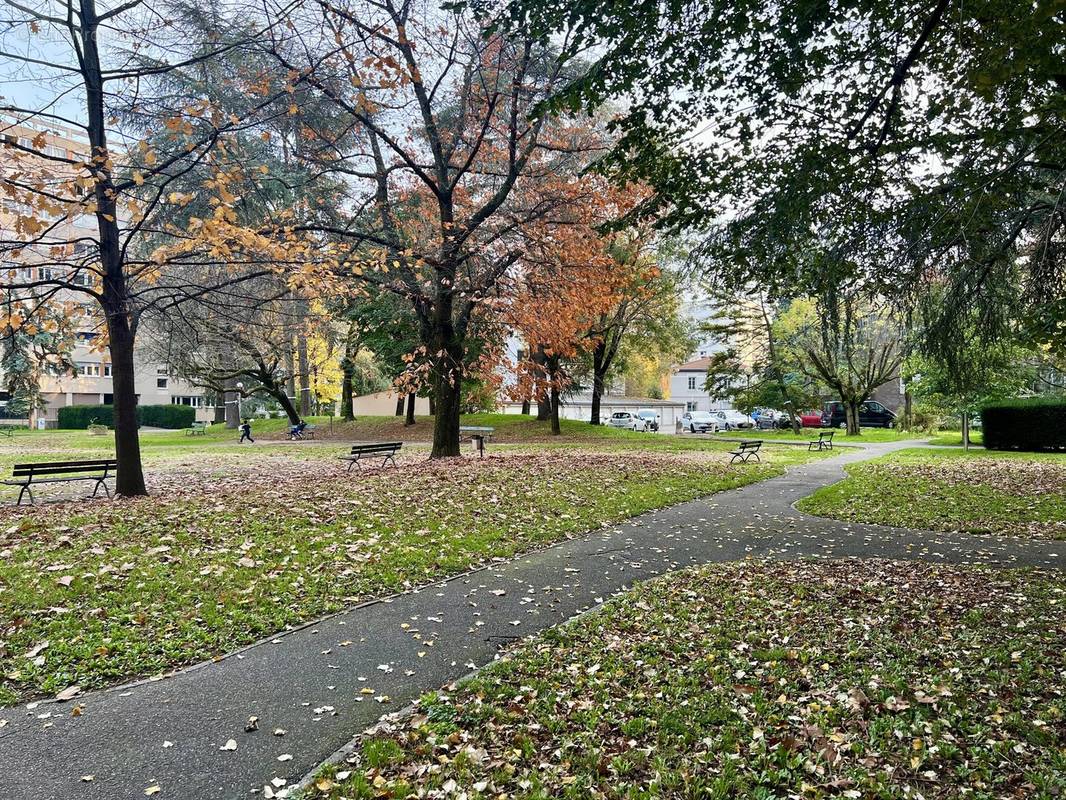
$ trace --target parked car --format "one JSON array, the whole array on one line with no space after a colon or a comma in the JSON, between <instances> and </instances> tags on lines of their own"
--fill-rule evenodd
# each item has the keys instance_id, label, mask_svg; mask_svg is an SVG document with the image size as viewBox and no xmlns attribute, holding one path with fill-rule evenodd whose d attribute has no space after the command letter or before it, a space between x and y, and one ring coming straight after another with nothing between
<instances>
[{"instance_id":1,"label":"parked car","mask_svg":"<svg viewBox=\"0 0 1066 800\"><path fill-rule=\"evenodd\" d=\"M765 430L775 428L779 426L779 421L783 418L787 421L787 414L773 409L755 409L750 416L754 419L757 428Z\"/></svg>"},{"instance_id":2,"label":"parked car","mask_svg":"<svg viewBox=\"0 0 1066 800\"><path fill-rule=\"evenodd\" d=\"M752 429L756 426L753 418L736 410L721 410L713 413L718 421L719 429L728 431L731 430Z\"/></svg>"},{"instance_id":3,"label":"parked car","mask_svg":"<svg viewBox=\"0 0 1066 800\"><path fill-rule=\"evenodd\" d=\"M682 429L683 432L697 433L717 433L719 429L718 419L713 415L705 412L687 412L681 417Z\"/></svg>"},{"instance_id":4,"label":"parked car","mask_svg":"<svg viewBox=\"0 0 1066 800\"><path fill-rule=\"evenodd\" d=\"M647 431L648 427L647 422L636 415L626 412L614 412L608 422L608 426L618 428L636 431Z\"/></svg>"},{"instance_id":5,"label":"parked car","mask_svg":"<svg viewBox=\"0 0 1066 800\"><path fill-rule=\"evenodd\" d=\"M870 400L859 405L859 427L875 427L894 428L896 424L896 415L880 403ZM846 414L844 404L839 401L832 401L825 404L821 417L821 427L827 427L842 428L846 427Z\"/></svg>"},{"instance_id":6,"label":"parked car","mask_svg":"<svg viewBox=\"0 0 1066 800\"><path fill-rule=\"evenodd\" d=\"M650 409L643 409L638 411L636 416L643 420L647 423L648 430L657 432L660 427L660 416L658 412Z\"/></svg>"},{"instance_id":7,"label":"parked car","mask_svg":"<svg viewBox=\"0 0 1066 800\"><path fill-rule=\"evenodd\" d=\"M817 428L822 427L822 412L815 410L800 412L798 415L801 423L801 427L808 428ZM777 427L781 429L787 429L791 427L791 420L787 413L781 416L777 422Z\"/></svg>"}]
</instances>

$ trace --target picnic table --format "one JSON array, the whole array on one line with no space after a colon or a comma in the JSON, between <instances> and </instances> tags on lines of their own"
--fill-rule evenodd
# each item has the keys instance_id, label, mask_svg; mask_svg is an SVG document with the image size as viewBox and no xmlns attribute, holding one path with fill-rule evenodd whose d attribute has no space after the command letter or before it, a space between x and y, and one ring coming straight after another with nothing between
<instances>
[{"instance_id":1,"label":"picnic table","mask_svg":"<svg viewBox=\"0 0 1066 800\"><path fill-rule=\"evenodd\" d=\"M485 442L491 439L495 431L494 427L482 426L460 426L459 430L460 434L460 442L469 441L474 442L480 457L484 457Z\"/></svg>"},{"instance_id":2,"label":"picnic table","mask_svg":"<svg viewBox=\"0 0 1066 800\"><path fill-rule=\"evenodd\" d=\"M24 495L28 494L32 505L34 501L31 485L89 480L96 483L92 497L96 497L101 486L105 490L105 494L110 498L110 491L106 483L107 478L111 477L110 473L117 468L117 459L94 459L62 462L39 462L14 465L12 479L2 482L7 485L22 486L16 505L21 505Z\"/></svg>"}]
</instances>

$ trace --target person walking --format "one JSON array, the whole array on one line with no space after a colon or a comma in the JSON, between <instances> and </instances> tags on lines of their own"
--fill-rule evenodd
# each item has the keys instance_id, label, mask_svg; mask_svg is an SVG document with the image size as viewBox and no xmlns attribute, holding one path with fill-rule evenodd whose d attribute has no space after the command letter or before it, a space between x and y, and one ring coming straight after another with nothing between
<instances>
[{"instance_id":1,"label":"person walking","mask_svg":"<svg viewBox=\"0 0 1066 800\"><path fill-rule=\"evenodd\" d=\"M254 443L251 433L251 427L250 420L246 418L239 427L241 433L239 443L243 443L247 439L249 442Z\"/></svg>"}]
</instances>

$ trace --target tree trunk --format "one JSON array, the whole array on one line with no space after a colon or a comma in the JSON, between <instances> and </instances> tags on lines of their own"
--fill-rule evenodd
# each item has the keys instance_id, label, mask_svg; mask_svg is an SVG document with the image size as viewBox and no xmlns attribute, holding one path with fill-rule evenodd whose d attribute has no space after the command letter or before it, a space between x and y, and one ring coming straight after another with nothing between
<instances>
[{"instance_id":1,"label":"tree trunk","mask_svg":"<svg viewBox=\"0 0 1066 800\"><path fill-rule=\"evenodd\" d=\"M855 401L843 401L845 406L846 428L846 435L851 436L857 436L861 433L859 425L859 403Z\"/></svg>"},{"instance_id":2,"label":"tree trunk","mask_svg":"<svg viewBox=\"0 0 1066 800\"><path fill-rule=\"evenodd\" d=\"M531 412L531 407L529 399L525 399L522 403L522 407L521 411L522 415L528 416Z\"/></svg>"},{"instance_id":3,"label":"tree trunk","mask_svg":"<svg viewBox=\"0 0 1066 800\"><path fill-rule=\"evenodd\" d=\"M310 382L311 377L306 337L301 331L297 336L297 355L299 362L299 404L301 416L311 416L312 406L311 400L312 396Z\"/></svg>"},{"instance_id":4,"label":"tree trunk","mask_svg":"<svg viewBox=\"0 0 1066 800\"><path fill-rule=\"evenodd\" d=\"M232 391L227 391L223 393L225 420L225 424L226 428L236 430L240 423L240 396L236 389L237 378L227 378L224 384L225 388Z\"/></svg>"},{"instance_id":5,"label":"tree trunk","mask_svg":"<svg viewBox=\"0 0 1066 800\"><path fill-rule=\"evenodd\" d=\"M970 449L970 418L969 411L964 409L962 412L962 443L965 451Z\"/></svg>"},{"instance_id":6,"label":"tree trunk","mask_svg":"<svg viewBox=\"0 0 1066 800\"><path fill-rule=\"evenodd\" d=\"M102 303L108 329L112 366L115 442L117 466L116 493L125 496L146 495L140 452L136 410L137 404L133 356L136 326L132 316L118 227L115 194L111 171L111 157L106 135L104 86L97 42L98 18L94 0L80 0L81 63L86 94L87 132L92 151L91 167L99 243L99 258L103 270Z\"/></svg>"},{"instance_id":7,"label":"tree trunk","mask_svg":"<svg viewBox=\"0 0 1066 800\"><path fill-rule=\"evenodd\" d=\"M436 401L434 396L432 392L431 392L428 398L429 404L429 414L434 417L436 413Z\"/></svg>"},{"instance_id":8,"label":"tree trunk","mask_svg":"<svg viewBox=\"0 0 1066 800\"><path fill-rule=\"evenodd\" d=\"M537 421L549 421L551 414L551 408L550 399L548 395L537 398Z\"/></svg>"},{"instance_id":9,"label":"tree trunk","mask_svg":"<svg viewBox=\"0 0 1066 800\"><path fill-rule=\"evenodd\" d=\"M126 314L120 311L108 313L109 345L112 364L114 422L116 457L118 464L116 479L116 494L127 496L147 495L144 481L139 444L133 353L134 339Z\"/></svg>"},{"instance_id":10,"label":"tree trunk","mask_svg":"<svg viewBox=\"0 0 1066 800\"><path fill-rule=\"evenodd\" d=\"M296 370L295 355L290 341L287 347L285 355L286 369L288 373L288 377L285 386L285 391L289 399L291 405L297 399L296 378Z\"/></svg>"},{"instance_id":11,"label":"tree trunk","mask_svg":"<svg viewBox=\"0 0 1066 800\"><path fill-rule=\"evenodd\" d=\"M600 425L601 398L603 394L606 374L605 355L605 344L601 341L593 351L593 379L590 424L595 425Z\"/></svg>"},{"instance_id":12,"label":"tree trunk","mask_svg":"<svg viewBox=\"0 0 1066 800\"><path fill-rule=\"evenodd\" d=\"M349 358L345 357L342 361L342 390L340 416L346 421L353 421L355 417L354 413L353 396L354 364Z\"/></svg>"},{"instance_id":13,"label":"tree trunk","mask_svg":"<svg viewBox=\"0 0 1066 800\"><path fill-rule=\"evenodd\" d=\"M404 415L405 411L405 395L398 395L397 398L395 413L395 416L399 417Z\"/></svg>"},{"instance_id":14,"label":"tree trunk","mask_svg":"<svg viewBox=\"0 0 1066 800\"><path fill-rule=\"evenodd\" d=\"M553 435L561 435L561 428L559 415L560 401L560 394L558 388L552 387L550 395L551 423L551 431Z\"/></svg>"},{"instance_id":15,"label":"tree trunk","mask_svg":"<svg viewBox=\"0 0 1066 800\"><path fill-rule=\"evenodd\" d=\"M461 392L461 381L457 375L453 380L449 380L449 374L436 374L434 390L436 399L433 446L430 458L454 457L459 455L459 439Z\"/></svg>"},{"instance_id":16,"label":"tree trunk","mask_svg":"<svg viewBox=\"0 0 1066 800\"><path fill-rule=\"evenodd\" d=\"M291 425L296 425L302 420L292 400L288 395L284 385L275 384L273 388L267 387L268 391L278 401L285 413Z\"/></svg>"},{"instance_id":17,"label":"tree trunk","mask_svg":"<svg viewBox=\"0 0 1066 800\"><path fill-rule=\"evenodd\" d=\"M416 393L410 393L407 395L406 408L406 412L405 427L415 425L416 421L415 416L415 411Z\"/></svg>"}]
</instances>

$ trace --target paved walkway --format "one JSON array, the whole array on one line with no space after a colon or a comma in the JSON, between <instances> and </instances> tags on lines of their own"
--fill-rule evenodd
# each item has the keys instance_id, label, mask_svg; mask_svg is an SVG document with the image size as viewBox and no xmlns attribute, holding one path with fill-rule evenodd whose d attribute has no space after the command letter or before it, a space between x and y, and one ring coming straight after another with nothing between
<instances>
[{"instance_id":1,"label":"paved walkway","mask_svg":"<svg viewBox=\"0 0 1066 800\"><path fill-rule=\"evenodd\" d=\"M380 715L491 660L500 646L566 619L641 580L688 565L756 557L879 557L1014 566L1066 567L1066 542L1044 542L920 532L810 518L790 507L796 500L842 477L842 465L914 444L897 443L847 451L836 458L791 469L785 476L635 518L628 523L383 602L369 604L255 646L229 658L183 671L172 678L87 695L81 716L71 717L71 705L44 704L0 711L0 799L67 800L74 798L144 798L149 787L161 787L153 797L210 800L248 797L275 778L294 782ZM244 732L250 716L258 717L258 731ZM224 749L231 738L237 749Z\"/></svg>"}]
</instances>

